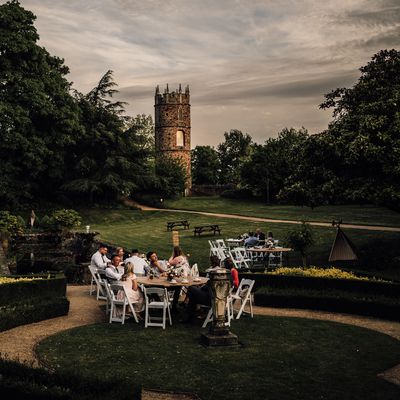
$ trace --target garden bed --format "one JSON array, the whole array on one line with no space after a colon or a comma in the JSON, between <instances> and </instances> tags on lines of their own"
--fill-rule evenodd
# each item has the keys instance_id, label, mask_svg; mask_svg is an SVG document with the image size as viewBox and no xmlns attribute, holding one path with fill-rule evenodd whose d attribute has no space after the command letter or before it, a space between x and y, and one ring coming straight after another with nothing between
<instances>
[{"instance_id":1,"label":"garden bed","mask_svg":"<svg viewBox=\"0 0 400 400\"><path fill-rule=\"evenodd\" d=\"M56 317L68 314L69 308L69 302L66 296L66 279L62 276L57 276L35 275L37 276L13 277L2 278L4 283L0 283L0 332L21 325Z\"/></svg>"}]
</instances>

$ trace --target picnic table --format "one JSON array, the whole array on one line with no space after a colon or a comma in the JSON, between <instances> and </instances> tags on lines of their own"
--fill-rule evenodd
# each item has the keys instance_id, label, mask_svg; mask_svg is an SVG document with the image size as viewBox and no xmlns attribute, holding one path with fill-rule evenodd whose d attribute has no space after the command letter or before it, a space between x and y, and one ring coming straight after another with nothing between
<instances>
[{"instance_id":1,"label":"picnic table","mask_svg":"<svg viewBox=\"0 0 400 400\"><path fill-rule=\"evenodd\" d=\"M177 226L183 226L185 230L186 229L189 229L189 222L186 220L180 220L178 221L173 221L167 222L167 231L172 231L173 228Z\"/></svg>"},{"instance_id":2,"label":"picnic table","mask_svg":"<svg viewBox=\"0 0 400 400\"><path fill-rule=\"evenodd\" d=\"M213 232L214 236L218 231L218 234L220 234L220 228L218 224L213 224L209 225L205 225L197 226L194 228L194 236L196 236L196 233L199 237L201 233L206 232Z\"/></svg>"}]
</instances>

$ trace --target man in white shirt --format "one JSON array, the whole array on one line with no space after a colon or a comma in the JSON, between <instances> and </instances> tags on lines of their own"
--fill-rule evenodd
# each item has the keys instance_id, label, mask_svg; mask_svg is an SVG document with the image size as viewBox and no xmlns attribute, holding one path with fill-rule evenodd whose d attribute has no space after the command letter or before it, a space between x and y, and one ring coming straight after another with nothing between
<instances>
[{"instance_id":1,"label":"man in white shirt","mask_svg":"<svg viewBox=\"0 0 400 400\"><path fill-rule=\"evenodd\" d=\"M107 258L106 254L107 254L108 250L107 245L103 244L100 244L99 247L98 251L92 255L91 260L91 266L92 266L97 268L99 272L104 272L106 268L108 263L110 263L111 260Z\"/></svg>"},{"instance_id":2,"label":"man in white shirt","mask_svg":"<svg viewBox=\"0 0 400 400\"><path fill-rule=\"evenodd\" d=\"M118 267L119 266L121 261L121 257L115 254L114 254L111 259L111 264L110 264L106 267L105 272L107 279L112 283L120 280L123 274L122 272L119 272Z\"/></svg>"},{"instance_id":3,"label":"man in white shirt","mask_svg":"<svg viewBox=\"0 0 400 400\"><path fill-rule=\"evenodd\" d=\"M139 256L139 252L137 249L133 249L130 253L130 257L124 260L126 265L129 262L133 264L134 266L134 273L138 276L144 276L145 274L145 267L149 265L148 264L147 261L143 258Z\"/></svg>"}]
</instances>

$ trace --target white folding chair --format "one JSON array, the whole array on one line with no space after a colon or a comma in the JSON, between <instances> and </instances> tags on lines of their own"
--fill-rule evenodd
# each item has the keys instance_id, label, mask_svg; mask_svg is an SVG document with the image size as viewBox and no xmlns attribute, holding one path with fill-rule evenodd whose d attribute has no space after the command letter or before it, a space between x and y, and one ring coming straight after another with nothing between
<instances>
[{"instance_id":1,"label":"white folding chair","mask_svg":"<svg viewBox=\"0 0 400 400\"><path fill-rule=\"evenodd\" d=\"M93 266L89 265L89 267L88 267L91 274L90 292L89 293L91 296L97 290L97 286L95 280L94 274L97 272L97 268Z\"/></svg>"},{"instance_id":2,"label":"white folding chair","mask_svg":"<svg viewBox=\"0 0 400 400\"><path fill-rule=\"evenodd\" d=\"M110 308L112 295L111 295L108 282L106 279L101 279L101 283L104 291L106 295L106 315L110 313Z\"/></svg>"},{"instance_id":3,"label":"white folding chair","mask_svg":"<svg viewBox=\"0 0 400 400\"><path fill-rule=\"evenodd\" d=\"M227 249L228 246L225 244L224 239L216 239L215 242L216 246L221 249Z\"/></svg>"},{"instance_id":4,"label":"white folding chair","mask_svg":"<svg viewBox=\"0 0 400 400\"><path fill-rule=\"evenodd\" d=\"M210 256L217 255L216 252L217 246L214 241L210 240L208 240L208 241L210 248Z\"/></svg>"},{"instance_id":5,"label":"white folding chair","mask_svg":"<svg viewBox=\"0 0 400 400\"><path fill-rule=\"evenodd\" d=\"M91 268L92 277L96 285L96 299L99 300L107 300L107 293L105 289L104 283L98 272L93 270L93 274Z\"/></svg>"},{"instance_id":6,"label":"white folding chair","mask_svg":"<svg viewBox=\"0 0 400 400\"><path fill-rule=\"evenodd\" d=\"M250 269L250 266L252 262L252 260L248 257L246 249L243 247L237 247L231 250L232 259L237 269L244 269L242 268Z\"/></svg>"},{"instance_id":7,"label":"white folding chair","mask_svg":"<svg viewBox=\"0 0 400 400\"><path fill-rule=\"evenodd\" d=\"M168 315L170 326L172 323L170 308L170 304L167 291L165 288L147 288L142 285L142 290L144 295L145 301L145 329L149 326L158 326L164 329L166 328L166 324L167 312ZM162 310L162 317L158 316L150 316L150 309ZM161 322L152 322L155 320L159 321ZM153 296L158 297L155 300Z\"/></svg>"},{"instance_id":8,"label":"white folding chair","mask_svg":"<svg viewBox=\"0 0 400 400\"><path fill-rule=\"evenodd\" d=\"M269 254L268 263L268 267L282 267L282 252L275 252Z\"/></svg>"},{"instance_id":9,"label":"white folding chair","mask_svg":"<svg viewBox=\"0 0 400 400\"><path fill-rule=\"evenodd\" d=\"M110 297L110 314L109 323L116 322L121 322L123 325L125 321L130 316L126 314L126 306L130 306L129 307L136 322L139 323L132 303L127 295L125 287L123 285L111 284L107 283L106 285L108 293ZM118 307L122 307L122 310L118 310Z\"/></svg>"},{"instance_id":10,"label":"white folding chair","mask_svg":"<svg viewBox=\"0 0 400 400\"><path fill-rule=\"evenodd\" d=\"M230 253L229 249L225 248L217 248L216 251L216 255L219 259L220 261L221 266L226 257L231 257L231 253Z\"/></svg>"},{"instance_id":11,"label":"white folding chair","mask_svg":"<svg viewBox=\"0 0 400 400\"><path fill-rule=\"evenodd\" d=\"M232 301L232 309L234 312L233 306L236 301L240 302L240 307L238 312L236 316L236 320L240 318L243 312L249 313L253 319L253 303L254 301L252 291L255 281L248 279L242 279L236 292L231 295ZM250 312L244 310L247 303L249 304Z\"/></svg>"}]
</instances>

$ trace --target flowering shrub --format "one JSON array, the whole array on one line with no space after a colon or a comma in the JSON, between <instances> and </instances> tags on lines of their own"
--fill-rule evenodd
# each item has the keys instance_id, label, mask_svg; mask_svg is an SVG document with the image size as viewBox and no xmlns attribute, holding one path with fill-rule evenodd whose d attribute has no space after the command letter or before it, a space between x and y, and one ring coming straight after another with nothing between
<instances>
[{"instance_id":1,"label":"flowering shrub","mask_svg":"<svg viewBox=\"0 0 400 400\"><path fill-rule=\"evenodd\" d=\"M55 211L52 215L52 219L59 229L68 229L80 226L81 224L81 217L78 212L72 209L62 209Z\"/></svg>"},{"instance_id":2,"label":"flowering shrub","mask_svg":"<svg viewBox=\"0 0 400 400\"><path fill-rule=\"evenodd\" d=\"M44 279L41 277L21 277L17 278L7 277L0 277L0 285L3 284L19 282L26 281L24 282L30 281Z\"/></svg>"},{"instance_id":3,"label":"flowering shrub","mask_svg":"<svg viewBox=\"0 0 400 400\"><path fill-rule=\"evenodd\" d=\"M346 272L334 267L325 269L316 267L303 268L297 267L281 267L270 273L274 275L289 275L313 277L329 278L344 279L367 280L375 280L375 278L371 278L361 277L355 275L351 272Z\"/></svg>"}]
</instances>

